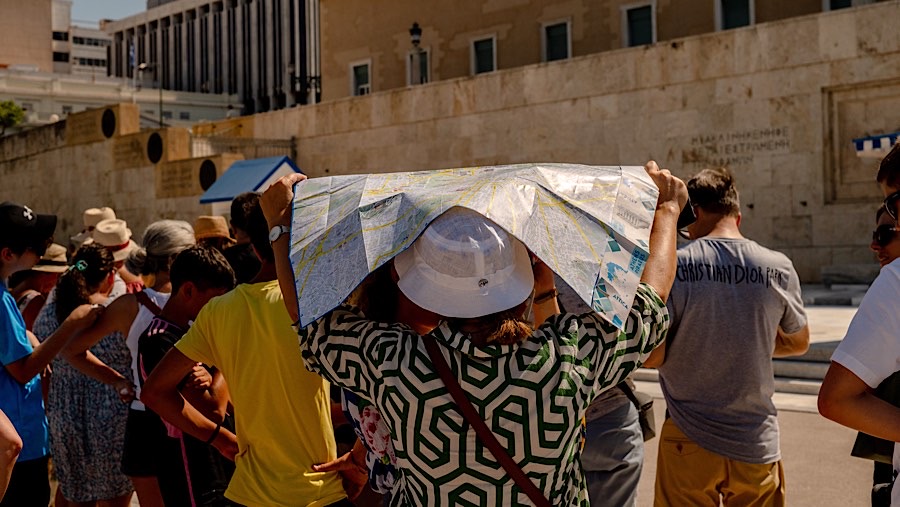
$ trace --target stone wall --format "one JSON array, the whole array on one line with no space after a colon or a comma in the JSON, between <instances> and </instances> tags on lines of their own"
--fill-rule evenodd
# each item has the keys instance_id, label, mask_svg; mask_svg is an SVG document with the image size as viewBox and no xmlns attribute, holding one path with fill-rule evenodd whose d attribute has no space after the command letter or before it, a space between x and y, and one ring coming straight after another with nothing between
<instances>
[{"instance_id":1,"label":"stone wall","mask_svg":"<svg viewBox=\"0 0 900 507\"><path fill-rule=\"evenodd\" d=\"M781 21L658 44L441 82L256 116L255 137L297 136L300 167L312 176L543 161L606 164L642 164L651 157L685 177L707 166L728 165L736 175L742 194L744 232L763 244L784 251L793 259L804 281L818 281L823 266L874 262L867 248L880 195L873 181L878 160L857 159L850 140L864 135L900 130L900 35L893 23L900 15L900 3L895 1Z\"/></svg>"},{"instance_id":2,"label":"stone wall","mask_svg":"<svg viewBox=\"0 0 900 507\"><path fill-rule=\"evenodd\" d=\"M402 171L537 161L640 165L652 157L684 178L707 166L728 165L736 175L742 195L743 228L746 235L791 256L804 282L819 281L822 266L874 263L867 247L880 197L874 179L877 161L856 158L851 139L900 129L900 34L894 26L900 12L900 2L892 1L635 48L531 66L263 114L220 128L252 138L297 138L298 164L311 177L354 173ZM195 165L168 167L172 162L125 167L116 166L115 138L79 145L65 144L65 132L53 126L0 141L0 199L16 199L63 215L69 233L85 207L111 204L132 224L136 234L152 219L167 217L191 219L205 210L197 202L198 189L178 190L193 185ZM169 182L168 193L157 193L163 173Z\"/></svg>"},{"instance_id":3,"label":"stone wall","mask_svg":"<svg viewBox=\"0 0 900 507\"><path fill-rule=\"evenodd\" d=\"M9 200L27 204L39 212L50 212L59 216L56 238L57 243L68 244L68 238L82 229L82 211L88 207L112 206L119 218L126 219L137 240L150 222L163 218L182 219L192 223L197 215L210 213L211 206L198 204L203 190L200 181L201 166L212 167L219 176L241 155L227 154L193 158L190 133L184 128L139 131L138 108L133 104L121 104L70 115L66 121L2 138L0 145L0 201Z\"/></svg>"}]
</instances>

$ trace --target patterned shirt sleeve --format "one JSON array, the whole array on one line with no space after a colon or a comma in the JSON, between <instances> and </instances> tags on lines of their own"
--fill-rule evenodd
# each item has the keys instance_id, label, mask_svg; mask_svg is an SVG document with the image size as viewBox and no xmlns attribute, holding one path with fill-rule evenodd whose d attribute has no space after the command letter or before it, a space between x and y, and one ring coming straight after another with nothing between
<instances>
[{"instance_id":1,"label":"patterned shirt sleeve","mask_svg":"<svg viewBox=\"0 0 900 507\"><path fill-rule=\"evenodd\" d=\"M591 398L623 381L646 360L650 353L665 339L669 326L669 316L665 304L652 286L641 282L623 329L619 329L595 313L580 315L560 315L551 319L551 325L562 332L560 338L560 353L563 361L570 361L578 367L572 371L582 377L583 385L590 388ZM574 357L568 355L570 350Z\"/></svg>"},{"instance_id":2,"label":"patterned shirt sleeve","mask_svg":"<svg viewBox=\"0 0 900 507\"><path fill-rule=\"evenodd\" d=\"M304 364L307 369L324 377L330 382L358 394L367 399L372 399L376 388L385 371L391 369L396 363L400 340L406 334L414 334L411 329L399 324L388 324L367 320L353 309L343 305L299 331L299 341Z\"/></svg>"}]
</instances>

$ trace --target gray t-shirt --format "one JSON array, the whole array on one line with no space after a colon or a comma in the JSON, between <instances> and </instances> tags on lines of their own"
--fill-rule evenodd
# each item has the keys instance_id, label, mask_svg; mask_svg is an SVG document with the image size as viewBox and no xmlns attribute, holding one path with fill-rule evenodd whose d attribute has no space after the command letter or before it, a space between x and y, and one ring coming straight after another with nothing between
<instances>
[{"instance_id":1,"label":"gray t-shirt","mask_svg":"<svg viewBox=\"0 0 900 507\"><path fill-rule=\"evenodd\" d=\"M790 260L784 255L746 239L702 238L679 248L676 278L667 304L671 318L665 362L659 369L661 385L669 413L677 427L703 448L731 459L758 464L775 462L780 459L779 437L776 410L772 401L774 382L772 361L777 325L789 334L799 332L807 323L801 297L799 280Z\"/></svg>"}]
</instances>

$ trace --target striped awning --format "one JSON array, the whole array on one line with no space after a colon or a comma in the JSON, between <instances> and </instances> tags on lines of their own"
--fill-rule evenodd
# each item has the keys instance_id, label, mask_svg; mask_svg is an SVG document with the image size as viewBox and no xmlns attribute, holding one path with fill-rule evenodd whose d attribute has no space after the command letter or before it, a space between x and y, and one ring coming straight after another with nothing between
<instances>
[{"instance_id":1,"label":"striped awning","mask_svg":"<svg viewBox=\"0 0 900 507\"><path fill-rule=\"evenodd\" d=\"M883 158L897 142L900 137L900 132L893 132L893 133L857 138L853 140L857 156L863 158Z\"/></svg>"}]
</instances>

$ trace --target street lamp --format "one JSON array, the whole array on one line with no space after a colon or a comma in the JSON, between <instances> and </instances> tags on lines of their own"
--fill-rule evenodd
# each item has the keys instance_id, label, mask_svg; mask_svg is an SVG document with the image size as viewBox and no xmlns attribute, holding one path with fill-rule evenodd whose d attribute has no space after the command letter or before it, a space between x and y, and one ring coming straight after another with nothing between
<instances>
[{"instance_id":1,"label":"street lamp","mask_svg":"<svg viewBox=\"0 0 900 507\"><path fill-rule=\"evenodd\" d=\"M141 73L148 68L154 68L154 79L156 82L159 93L158 104L158 118L159 128L163 129L163 105L162 84L159 78L159 63L145 63L138 64L138 69Z\"/></svg>"},{"instance_id":2,"label":"street lamp","mask_svg":"<svg viewBox=\"0 0 900 507\"><path fill-rule=\"evenodd\" d=\"M410 81L412 85L422 84L423 80L422 72L422 50L420 46L421 40L422 30L418 23L415 21L409 31L413 48L413 52L411 66L411 72Z\"/></svg>"},{"instance_id":3,"label":"street lamp","mask_svg":"<svg viewBox=\"0 0 900 507\"><path fill-rule=\"evenodd\" d=\"M312 104L316 104L321 101L321 76L314 75L308 76L301 76L296 74L293 64L288 64L287 69L289 73L289 78L291 82L292 88L296 93L296 86L302 85L307 98L307 103Z\"/></svg>"},{"instance_id":4,"label":"street lamp","mask_svg":"<svg viewBox=\"0 0 900 507\"><path fill-rule=\"evenodd\" d=\"M418 48L421 41L422 30L418 23L415 21L409 31L411 37L411 41L414 47Z\"/></svg>"}]
</instances>

